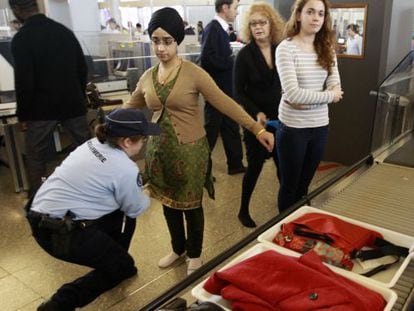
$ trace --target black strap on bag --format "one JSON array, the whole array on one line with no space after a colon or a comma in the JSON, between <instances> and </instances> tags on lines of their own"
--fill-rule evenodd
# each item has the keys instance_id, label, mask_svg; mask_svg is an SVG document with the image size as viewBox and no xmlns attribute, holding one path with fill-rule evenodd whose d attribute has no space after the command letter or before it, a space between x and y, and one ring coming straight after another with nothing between
<instances>
[{"instance_id":1,"label":"black strap on bag","mask_svg":"<svg viewBox=\"0 0 414 311\"><path fill-rule=\"evenodd\" d=\"M294 229L294 234L300 236L312 238L318 240L324 241L326 243L330 245L334 243L335 241L329 235L325 234L316 233L308 230L310 230L309 228L304 225L296 224L295 228Z\"/></svg>"},{"instance_id":2,"label":"black strap on bag","mask_svg":"<svg viewBox=\"0 0 414 311\"><path fill-rule=\"evenodd\" d=\"M378 248L370 250L363 250L355 251L350 255L354 259L359 259L363 261L366 260L374 259L390 255L400 257L407 257L409 253L408 248L398 246L390 242L380 238L375 238L374 245Z\"/></svg>"},{"instance_id":3,"label":"black strap on bag","mask_svg":"<svg viewBox=\"0 0 414 311\"><path fill-rule=\"evenodd\" d=\"M409 253L408 248L398 246L390 242L380 238L375 238L374 245L378 248L370 250L363 250L355 251L350 255L354 259L359 259L362 261L380 258L386 256L394 256L396 261L386 264L380 265L369 271L365 273L361 274L367 277L370 277L378 273L387 269L394 264L399 261L399 257L407 257Z\"/></svg>"}]
</instances>

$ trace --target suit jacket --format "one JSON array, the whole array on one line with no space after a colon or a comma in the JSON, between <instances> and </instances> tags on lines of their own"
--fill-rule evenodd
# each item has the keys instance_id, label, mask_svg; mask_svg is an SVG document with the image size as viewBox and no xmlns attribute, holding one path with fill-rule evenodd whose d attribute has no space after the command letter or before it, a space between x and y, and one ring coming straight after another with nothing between
<instances>
[{"instance_id":1,"label":"suit jacket","mask_svg":"<svg viewBox=\"0 0 414 311\"><path fill-rule=\"evenodd\" d=\"M22 27L12 40L12 52L14 60L15 84L17 104L17 114L20 121L49 120L62 120L83 115L86 111L85 91L87 79L87 65L80 44L72 32L64 26L41 14L37 14L27 19Z\"/></svg>"},{"instance_id":2,"label":"suit jacket","mask_svg":"<svg viewBox=\"0 0 414 311\"><path fill-rule=\"evenodd\" d=\"M232 96L232 79L233 63L232 50L230 46L230 39L228 34L221 26L217 20L212 20L204 29L202 37L200 61L201 61L201 67L207 71L217 84L227 95Z\"/></svg>"}]
</instances>

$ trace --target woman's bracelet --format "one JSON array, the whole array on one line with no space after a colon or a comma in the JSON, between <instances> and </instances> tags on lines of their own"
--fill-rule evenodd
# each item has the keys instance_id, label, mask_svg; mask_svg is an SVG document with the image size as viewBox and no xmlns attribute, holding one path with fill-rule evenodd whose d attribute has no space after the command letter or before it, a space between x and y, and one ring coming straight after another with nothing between
<instances>
[{"instance_id":1,"label":"woman's bracelet","mask_svg":"<svg viewBox=\"0 0 414 311\"><path fill-rule=\"evenodd\" d=\"M256 134L256 138L257 138L262 134L267 131L265 130L267 129L262 128L264 129L262 129Z\"/></svg>"}]
</instances>

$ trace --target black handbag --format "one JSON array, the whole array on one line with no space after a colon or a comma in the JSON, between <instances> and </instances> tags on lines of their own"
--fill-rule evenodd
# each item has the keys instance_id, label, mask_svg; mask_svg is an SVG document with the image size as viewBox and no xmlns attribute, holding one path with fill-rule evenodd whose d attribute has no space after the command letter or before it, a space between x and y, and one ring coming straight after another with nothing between
<instances>
[{"instance_id":1,"label":"black handbag","mask_svg":"<svg viewBox=\"0 0 414 311\"><path fill-rule=\"evenodd\" d=\"M106 99L102 97L94 83L90 82L91 83L88 83L86 87L86 91L88 102L88 104L89 108L94 109L101 108L99 107L110 105L122 105L124 100L120 99Z\"/></svg>"}]
</instances>

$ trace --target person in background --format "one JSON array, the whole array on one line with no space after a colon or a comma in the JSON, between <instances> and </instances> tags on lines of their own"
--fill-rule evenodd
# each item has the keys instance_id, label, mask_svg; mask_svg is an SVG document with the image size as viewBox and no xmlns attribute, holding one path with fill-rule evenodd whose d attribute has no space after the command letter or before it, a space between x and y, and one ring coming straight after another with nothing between
<instances>
[{"instance_id":1,"label":"person in background","mask_svg":"<svg viewBox=\"0 0 414 311\"><path fill-rule=\"evenodd\" d=\"M140 23L136 23L135 28L135 33L138 35L142 35L143 33L142 29L142 25Z\"/></svg>"},{"instance_id":2,"label":"person in background","mask_svg":"<svg viewBox=\"0 0 414 311\"><path fill-rule=\"evenodd\" d=\"M216 16L205 28L202 35L200 62L203 69L209 73L221 90L229 96L233 96L233 54L230 45L230 40L228 32L229 27L229 23L234 22L237 15L238 0L216 0L215 3ZM205 117L205 127L210 148L212 152L220 133L221 135L227 160L228 175L244 173L246 169L243 165L242 161L243 155L239 126L232 120L221 113L206 100L204 111Z\"/></svg>"},{"instance_id":3,"label":"person in background","mask_svg":"<svg viewBox=\"0 0 414 311\"><path fill-rule=\"evenodd\" d=\"M109 18L106 23L106 28L101 32L110 33L121 33L121 28L114 18Z\"/></svg>"},{"instance_id":4,"label":"person in background","mask_svg":"<svg viewBox=\"0 0 414 311\"><path fill-rule=\"evenodd\" d=\"M278 108L281 96L281 86L275 63L275 53L277 45L281 40L284 26L284 22L280 15L266 2L255 2L249 7L244 15L241 30L241 37L244 42L249 42L237 54L234 70L234 97L237 102L242 105L252 118L256 119L265 127L267 121L278 121ZM243 137L246 149L246 156L248 164L246 172L243 178L241 202L238 218L245 227L256 227L256 224L249 214L249 205L251 196L263 166L267 158L272 157L277 169L278 165L277 154L275 148L270 154L249 131L244 130ZM275 128L267 128L275 133Z\"/></svg>"},{"instance_id":5,"label":"person in background","mask_svg":"<svg viewBox=\"0 0 414 311\"><path fill-rule=\"evenodd\" d=\"M228 32L229 36L231 42L234 42L238 40L237 34L235 30L234 29L232 24L229 24Z\"/></svg>"},{"instance_id":6,"label":"person in background","mask_svg":"<svg viewBox=\"0 0 414 311\"><path fill-rule=\"evenodd\" d=\"M129 38L130 40L134 40L135 34L135 28L132 22L133 21L127 21L127 27Z\"/></svg>"},{"instance_id":7,"label":"person in background","mask_svg":"<svg viewBox=\"0 0 414 311\"><path fill-rule=\"evenodd\" d=\"M186 35L194 35L196 34L194 28L190 25L189 25L187 21L185 21L183 22L184 26L184 31Z\"/></svg>"},{"instance_id":8,"label":"person in background","mask_svg":"<svg viewBox=\"0 0 414 311\"><path fill-rule=\"evenodd\" d=\"M42 178L46 176L46 164L51 157L50 150L53 150L53 133L59 123L63 126L77 147L91 137L86 117L86 100L87 66L81 46L73 33L69 29L40 13L36 0L9 0L9 4L15 16L23 25L13 38L11 48L14 62L15 85L17 105L17 116L25 135L26 161L30 184L29 197L33 195L40 186Z\"/></svg>"},{"instance_id":9,"label":"person in background","mask_svg":"<svg viewBox=\"0 0 414 311\"><path fill-rule=\"evenodd\" d=\"M17 20L18 19L14 19L10 21L9 24L11 32L14 34L19 31L22 26L22 23Z\"/></svg>"},{"instance_id":10,"label":"person in background","mask_svg":"<svg viewBox=\"0 0 414 311\"><path fill-rule=\"evenodd\" d=\"M332 30L329 10L330 6L328 0L296 0L293 6L292 14L285 28L286 39L279 44L276 51L276 66L279 74L282 87L282 96L279 108L279 117L280 123L277 133L277 149L279 164L280 186L278 200L278 207L280 212L285 210L307 194L309 185L322 158L328 135L329 118L328 113L328 104L339 102L342 98L342 92L336 57L334 50L335 36Z\"/></svg>"},{"instance_id":11,"label":"person in background","mask_svg":"<svg viewBox=\"0 0 414 311\"><path fill-rule=\"evenodd\" d=\"M184 256L188 257L187 274L191 273L202 265L201 257L204 228L204 217L202 205L203 187L207 188L210 197L214 199L214 188L209 164L210 152L198 101L200 95L204 96L216 109L235 120L252 132L261 143L270 151L273 147L274 136L265 130L263 126L254 120L235 102L231 98L221 91L208 74L201 68L192 62L184 60L177 55L177 48L184 38L183 20L175 9L166 7L153 13L148 26L149 34L154 52L160 62L146 71L141 77L126 107L142 108L146 106L153 112L153 120L159 124L163 131L160 137L153 137L148 140L145 159L145 180L147 180L147 188L151 195L162 203L164 214L171 237L172 251L158 262L159 267L166 268Z\"/></svg>"},{"instance_id":12,"label":"person in background","mask_svg":"<svg viewBox=\"0 0 414 311\"><path fill-rule=\"evenodd\" d=\"M95 130L96 138L89 140L72 152L42 185L32 201L26 207L28 220L31 226L33 235L37 242L44 250L57 259L93 268L92 271L70 283L64 284L51 298L40 305L37 310L42 311L67 311L87 305L104 292L114 287L124 280L138 274L133 259L127 252L136 226L136 218L149 207L150 200L142 191L142 180L137 166L131 158L138 154L148 136L161 134L159 126L148 122L142 111L135 109L117 109L106 115L104 124L97 125Z\"/></svg>"},{"instance_id":13,"label":"person in background","mask_svg":"<svg viewBox=\"0 0 414 311\"><path fill-rule=\"evenodd\" d=\"M354 24L349 24L347 27L347 32L348 38L346 44L346 54L355 55L362 55L362 38L359 33L359 29L358 25Z\"/></svg>"},{"instance_id":14,"label":"person in background","mask_svg":"<svg viewBox=\"0 0 414 311\"><path fill-rule=\"evenodd\" d=\"M143 34L142 25L140 23L136 23L135 25L135 29L134 34L133 33L135 39L140 41L142 38Z\"/></svg>"},{"instance_id":15,"label":"person in background","mask_svg":"<svg viewBox=\"0 0 414 311\"><path fill-rule=\"evenodd\" d=\"M201 40L204 28L203 26L203 22L202 21L198 21L197 24L197 29L198 41L201 42Z\"/></svg>"}]
</instances>

